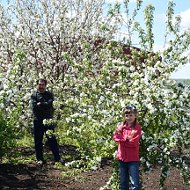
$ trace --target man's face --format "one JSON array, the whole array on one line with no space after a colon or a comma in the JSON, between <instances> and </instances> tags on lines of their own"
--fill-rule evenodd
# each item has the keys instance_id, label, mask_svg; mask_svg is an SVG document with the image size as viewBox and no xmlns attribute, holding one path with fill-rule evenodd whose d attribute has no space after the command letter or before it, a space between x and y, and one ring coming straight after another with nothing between
<instances>
[{"instance_id":1,"label":"man's face","mask_svg":"<svg viewBox=\"0 0 190 190\"><path fill-rule=\"evenodd\" d=\"M41 93L45 92L46 89L46 85L44 81L39 81L37 86L37 90Z\"/></svg>"}]
</instances>

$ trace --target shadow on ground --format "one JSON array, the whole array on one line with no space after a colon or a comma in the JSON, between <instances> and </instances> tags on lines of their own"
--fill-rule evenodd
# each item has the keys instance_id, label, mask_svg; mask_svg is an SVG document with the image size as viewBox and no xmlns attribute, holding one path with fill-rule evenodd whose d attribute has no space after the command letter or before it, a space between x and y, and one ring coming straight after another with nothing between
<instances>
[{"instance_id":1,"label":"shadow on ground","mask_svg":"<svg viewBox=\"0 0 190 190\"><path fill-rule=\"evenodd\" d=\"M103 186L104 186L109 179L112 173L112 160L104 160L104 161L99 169L95 171L90 171L81 173L81 174L70 177L63 177L64 172L65 172L63 168L56 168L51 158L51 154L48 154L47 159L48 157L47 164L40 166L35 163L35 161L31 161L30 163L22 164L0 164L0 190L44 190L42 189L50 190L99 190ZM165 189L170 190L189 190L190 188L184 185L182 178L179 170L175 168L171 168L170 175L166 181ZM145 190L158 190L160 189L159 185L160 167L156 167L148 174L143 174L142 178ZM80 154L74 146L65 145L60 147L60 151L63 156L65 162L73 160L80 159ZM23 158L28 157L34 154L34 150L30 148L21 147L15 151L20 152ZM47 153L50 150L46 149Z\"/></svg>"}]
</instances>

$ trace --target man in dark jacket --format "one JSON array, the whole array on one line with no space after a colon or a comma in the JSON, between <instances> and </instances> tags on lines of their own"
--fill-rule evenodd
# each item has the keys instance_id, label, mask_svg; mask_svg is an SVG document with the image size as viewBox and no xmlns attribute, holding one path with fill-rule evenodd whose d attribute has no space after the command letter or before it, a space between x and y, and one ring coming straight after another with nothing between
<instances>
[{"instance_id":1,"label":"man in dark jacket","mask_svg":"<svg viewBox=\"0 0 190 190\"><path fill-rule=\"evenodd\" d=\"M34 117L34 122L33 120L34 128L34 135L35 149L37 162L38 164L42 164L44 163L43 152L43 137L45 133L46 135L47 141L49 146L50 146L52 153L53 153L55 162L59 162L60 161L60 157L58 145L55 135L48 135L49 133L48 132L50 131L50 134L53 134L54 129L54 125L44 125L43 122L44 119L49 119L53 118L53 109L54 111L53 104L54 98L52 93L46 90L47 82L45 79L39 79L37 82L37 91L32 94L31 97L31 105Z\"/></svg>"}]
</instances>

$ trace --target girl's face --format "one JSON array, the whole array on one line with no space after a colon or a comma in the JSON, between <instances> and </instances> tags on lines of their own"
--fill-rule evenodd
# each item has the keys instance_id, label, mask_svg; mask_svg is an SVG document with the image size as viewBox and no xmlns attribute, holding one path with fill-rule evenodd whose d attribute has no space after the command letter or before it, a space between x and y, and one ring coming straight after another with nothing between
<instances>
[{"instance_id":1,"label":"girl's face","mask_svg":"<svg viewBox=\"0 0 190 190\"><path fill-rule=\"evenodd\" d=\"M129 126L133 124L136 118L136 113L131 112L129 113L125 113L125 118Z\"/></svg>"}]
</instances>

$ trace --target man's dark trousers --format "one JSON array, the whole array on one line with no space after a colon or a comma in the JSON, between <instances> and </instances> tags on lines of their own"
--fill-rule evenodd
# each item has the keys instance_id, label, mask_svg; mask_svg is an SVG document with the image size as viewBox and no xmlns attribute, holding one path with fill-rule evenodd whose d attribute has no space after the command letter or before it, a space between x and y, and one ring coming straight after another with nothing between
<instances>
[{"instance_id":1,"label":"man's dark trousers","mask_svg":"<svg viewBox=\"0 0 190 190\"><path fill-rule=\"evenodd\" d=\"M43 124L43 120L34 120L34 140L35 144L36 158L38 160L44 161L43 154L43 137L46 131L49 130L50 130L54 131L54 126L47 126ZM60 161L59 149L57 141L55 136L50 136L46 135L47 141L50 148L54 156L54 161Z\"/></svg>"}]
</instances>

